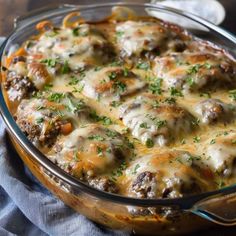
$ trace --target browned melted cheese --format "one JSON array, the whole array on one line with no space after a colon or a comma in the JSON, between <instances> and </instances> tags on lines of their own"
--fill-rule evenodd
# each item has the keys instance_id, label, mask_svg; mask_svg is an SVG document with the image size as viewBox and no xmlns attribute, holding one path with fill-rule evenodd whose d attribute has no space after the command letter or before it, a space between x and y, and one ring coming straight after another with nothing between
<instances>
[{"instance_id":1,"label":"browned melted cheese","mask_svg":"<svg viewBox=\"0 0 236 236\"><path fill-rule=\"evenodd\" d=\"M141 19L117 20L111 19L98 23L90 23L64 24L60 27L54 27L49 23L42 23L39 28L43 25L49 26L42 29L40 34L23 44L21 49L6 59L5 87L12 112L16 118L16 122L27 136L49 159L74 176L98 189L138 198L173 198L217 189L235 182L236 135L234 131L236 114L236 63L227 53L207 42L198 40L177 26L171 25L153 18L139 18Z\"/></svg>"}]
</instances>

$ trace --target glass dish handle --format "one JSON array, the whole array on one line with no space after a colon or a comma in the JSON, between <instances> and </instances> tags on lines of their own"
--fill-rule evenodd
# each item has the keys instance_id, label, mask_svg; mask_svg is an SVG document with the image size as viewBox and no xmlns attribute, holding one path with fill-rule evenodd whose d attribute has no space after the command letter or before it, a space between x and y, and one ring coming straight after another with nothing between
<instances>
[{"instance_id":1,"label":"glass dish handle","mask_svg":"<svg viewBox=\"0 0 236 236\"><path fill-rule=\"evenodd\" d=\"M208 220L220 225L227 226L231 226L236 225L236 193L232 193L230 194L229 194L217 197L206 199L196 203L194 205L189 211L190 211L195 214Z\"/></svg>"},{"instance_id":2,"label":"glass dish handle","mask_svg":"<svg viewBox=\"0 0 236 236\"><path fill-rule=\"evenodd\" d=\"M68 9L68 13L69 12L73 9L77 10L79 5L62 4L56 5L51 5L50 7L46 7L34 10L26 14L15 18L14 21L14 27L16 30L20 29L28 24L29 24L33 22L37 22L44 19L46 19L51 15L56 13L54 12L60 13L61 12L65 13L66 11L64 10Z\"/></svg>"}]
</instances>

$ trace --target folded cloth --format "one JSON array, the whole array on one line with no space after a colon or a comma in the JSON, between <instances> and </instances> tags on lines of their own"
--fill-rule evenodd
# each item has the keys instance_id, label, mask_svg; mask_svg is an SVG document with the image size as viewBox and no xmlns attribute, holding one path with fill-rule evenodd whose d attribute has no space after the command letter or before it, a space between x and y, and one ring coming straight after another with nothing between
<instances>
[{"instance_id":1,"label":"folded cloth","mask_svg":"<svg viewBox=\"0 0 236 236\"><path fill-rule=\"evenodd\" d=\"M0 235L3 236L19 235L26 236L43 236L47 235L64 236L100 236L104 235L119 236L129 235L118 231L113 231L101 228L100 226L90 221L85 217L79 214L68 207L62 202L54 196L38 182L23 163L17 154L9 141L3 121L0 118Z\"/></svg>"}]
</instances>

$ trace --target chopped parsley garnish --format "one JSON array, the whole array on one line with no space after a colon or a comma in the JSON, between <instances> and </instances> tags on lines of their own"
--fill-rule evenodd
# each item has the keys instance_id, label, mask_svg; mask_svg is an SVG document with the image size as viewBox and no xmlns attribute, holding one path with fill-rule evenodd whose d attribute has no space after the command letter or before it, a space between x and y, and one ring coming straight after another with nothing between
<instances>
[{"instance_id":1,"label":"chopped parsley garnish","mask_svg":"<svg viewBox=\"0 0 236 236\"><path fill-rule=\"evenodd\" d=\"M90 112L89 117L94 120L97 121L101 120L99 119L101 118L97 115L96 110L95 112L94 110Z\"/></svg>"},{"instance_id":2,"label":"chopped parsley garnish","mask_svg":"<svg viewBox=\"0 0 236 236\"><path fill-rule=\"evenodd\" d=\"M78 87L73 87L73 88L72 92L77 93L81 93L83 90L85 85L83 84L82 84Z\"/></svg>"},{"instance_id":3,"label":"chopped parsley garnish","mask_svg":"<svg viewBox=\"0 0 236 236\"><path fill-rule=\"evenodd\" d=\"M73 29L72 32L73 36L76 36L74 37L79 36L83 36L83 37L88 35L88 33L87 32L83 32L79 30L82 28L79 27L77 27Z\"/></svg>"},{"instance_id":4,"label":"chopped parsley garnish","mask_svg":"<svg viewBox=\"0 0 236 236\"><path fill-rule=\"evenodd\" d=\"M118 66L122 66L123 62L120 60L116 60L118 61L114 61L108 65L115 67Z\"/></svg>"},{"instance_id":5,"label":"chopped parsley garnish","mask_svg":"<svg viewBox=\"0 0 236 236\"><path fill-rule=\"evenodd\" d=\"M89 115L91 119L92 119L97 122L102 122L104 126L105 125L110 125L114 123L112 121L109 117L105 116L100 116L95 112L97 111L91 111Z\"/></svg>"},{"instance_id":6,"label":"chopped parsley garnish","mask_svg":"<svg viewBox=\"0 0 236 236\"><path fill-rule=\"evenodd\" d=\"M154 143L152 139L148 138L146 141L146 147L148 148L152 148L154 145Z\"/></svg>"},{"instance_id":7,"label":"chopped parsley garnish","mask_svg":"<svg viewBox=\"0 0 236 236\"><path fill-rule=\"evenodd\" d=\"M210 144L215 144L216 140L214 139L213 138L210 142Z\"/></svg>"},{"instance_id":8,"label":"chopped parsley garnish","mask_svg":"<svg viewBox=\"0 0 236 236\"><path fill-rule=\"evenodd\" d=\"M76 162L77 162L81 161L79 159L79 155L77 151L75 151L73 156L73 160Z\"/></svg>"},{"instance_id":9,"label":"chopped parsley garnish","mask_svg":"<svg viewBox=\"0 0 236 236\"><path fill-rule=\"evenodd\" d=\"M183 164L181 157L177 157L176 156L175 161L177 161L181 164Z\"/></svg>"},{"instance_id":10,"label":"chopped parsley garnish","mask_svg":"<svg viewBox=\"0 0 236 236\"><path fill-rule=\"evenodd\" d=\"M229 97L234 101L236 101L236 89L234 90L230 90L229 93Z\"/></svg>"},{"instance_id":11,"label":"chopped parsley garnish","mask_svg":"<svg viewBox=\"0 0 236 236\"><path fill-rule=\"evenodd\" d=\"M100 66L96 66L94 69L94 71L99 71L103 68Z\"/></svg>"},{"instance_id":12,"label":"chopped parsley garnish","mask_svg":"<svg viewBox=\"0 0 236 236\"><path fill-rule=\"evenodd\" d=\"M32 94L32 95L34 98L38 98L39 99L43 97L43 92L41 91L34 91Z\"/></svg>"},{"instance_id":13,"label":"chopped parsley garnish","mask_svg":"<svg viewBox=\"0 0 236 236\"><path fill-rule=\"evenodd\" d=\"M123 128L121 132L123 134L127 134L129 132L129 128L127 127L125 128Z\"/></svg>"},{"instance_id":14,"label":"chopped parsley garnish","mask_svg":"<svg viewBox=\"0 0 236 236\"><path fill-rule=\"evenodd\" d=\"M40 104L37 108L38 111L46 108L44 107L46 106L41 105Z\"/></svg>"},{"instance_id":15,"label":"chopped parsley garnish","mask_svg":"<svg viewBox=\"0 0 236 236\"><path fill-rule=\"evenodd\" d=\"M58 35L58 30L56 29L54 29L50 31L45 34L47 37L56 37L54 36Z\"/></svg>"},{"instance_id":16,"label":"chopped parsley garnish","mask_svg":"<svg viewBox=\"0 0 236 236\"><path fill-rule=\"evenodd\" d=\"M117 170L112 172L112 178L115 182L116 181L116 177L119 177L123 175L123 171L125 170L127 166L126 162L122 162L122 163L117 169Z\"/></svg>"},{"instance_id":17,"label":"chopped parsley garnish","mask_svg":"<svg viewBox=\"0 0 236 236\"><path fill-rule=\"evenodd\" d=\"M43 119L45 118L41 117L36 119L36 123L39 124L43 122L45 120Z\"/></svg>"},{"instance_id":18,"label":"chopped parsley garnish","mask_svg":"<svg viewBox=\"0 0 236 236\"><path fill-rule=\"evenodd\" d=\"M217 183L219 189L225 186L225 183L221 178Z\"/></svg>"},{"instance_id":19,"label":"chopped parsley garnish","mask_svg":"<svg viewBox=\"0 0 236 236\"><path fill-rule=\"evenodd\" d=\"M90 140L103 141L105 141L105 138L99 135L92 135L87 138Z\"/></svg>"},{"instance_id":20,"label":"chopped parsley garnish","mask_svg":"<svg viewBox=\"0 0 236 236\"><path fill-rule=\"evenodd\" d=\"M121 105L121 102L117 101L112 101L110 104L110 106L115 107L117 107Z\"/></svg>"},{"instance_id":21,"label":"chopped parsley garnish","mask_svg":"<svg viewBox=\"0 0 236 236\"><path fill-rule=\"evenodd\" d=\"M189 77L185 78L185 80L190 87L192 87L195 83L193 78L192 77Z\"/></svg>"},{"instance_id":22,"label":"chopped parsley garnish","mask_svg":"<svg viewBox=\"0 0 236 236\"><path fill-rule=\"evenodd\" d=\"M99 157L103 156L103 149L102 148L98 146L97 148L97 152L98 156L101 156Z\"/></svg>"},{"instance_id":23,"label":"chopped parsley garnish","mask_svg":"<svg viewBox=\"0 0 236 236\"><path fill-rule=\"evenodd\" d=\"M144 122L140 124L140 128L142 128L149 129L149 128L147 124L147 122Z\"/></svg>"},{"instance_id":24,"label":"chopped parsley garnish","mask_svg":"<svg viewBox=\"0 0 236 236\"><path fill-rule=\"evenodd\" d=\"M153 100L152 106L154 109L158 108L160 105L158 101L156 99L154 102Z\"/></svg>"},{"instance_id":25,"label":"chopped parsley garnish","mask_svg":"<svg viewBox=\"0 0 236 236\"><path fill-rule=\"evenodd\" d=\"M32 47L33 45L34 47L34 42L29 40L27 41L26 42L26 46L25 44L26 49L28 49Z\"/></svg>"},{"instance_id":26,"label":"chopped parsley garnish","mask_svg":"<svg viewBox=\"0 0 236 236\"><path fill-rule=\"evenodd\" d=\"M109 117L105 116L101 116L99 120L104 124L102 125L111 125L113 123L111 119Z\"/></svg>"},{"instance_id":27,"label":"chopped parsley garnish","mask_svg":"<svg viewBox=\"0 0 236 236\"><path fill-rule=\"evenodd\" d=\"M114 70L113 72L111 72L108 76L110 80L115 80L117 76L117 74Z\"/></svg>"},{"instance_id":28,"label":"chopped parsley garnish","mask_svg":"<svg viewBox=\"0 0 236 236\"><path fill-rule=\"evenodd\" d=\"M157 79L156 79L154 83L150 83L149 85L149 89L151 93L152 91L152 94L159 94L159 96L162 92L162 88L161 90L162 84L163 79L159 78Z\"/></svg>"},{"instance_id":29,"label":"chopped parsley garnish","mask_svg":"<svg viewBox=\"0 0 236 236\"><path fill-rule=\"evenodd\" d=\"M58 110L55 111L57 116L61 117L61 118L65 116L65 115L62 111Z\"/></svg>"},{"instance_id":30,"label":"chopped parsley garnish","mask_svg":"<svg viewBox=\"0 0 236 236\"><path fill-rule=\"evenodd\" d=\"M167 121L165 120L157 120L156 118L155 123L155 127L156 125L157 129L159 129L167 125Z\"/></svg>"},{"instance_id":31,"label":"chopped parsley garnish","mask_svg":"<svg viewBox=\"0 0 236 236\"><path fill-rule=\"evenodd\" d=\"M173 97L168 97L170 98L166 98L164 101L169 104L171 105L176 103L176 99Z\"/></svg>"},{"instance_id":32,"label":"chopped parsley garnish","mask_svg":"<svg viewBox=\"0 0 236 236\"><path fill-rule=\"evenodd\" d=\"M193 137L194 144L195 143L199 143L201 139L199 136L197 136Z\"/></svg>"},{"instance_id":33,"label":"chopped parsley garnish","mask_svg":"<svg viewBox=\"0 0 236 236\"><path fill-rule=\"evenodd\" d=\"M196 118L191 122L193 126L198 126L200 122L200 119L198 118Z\"/></svg>"},{"instance_id":34,"label":"chopped parsley garnish","mask_svg":"<svg viewBox=\"0 0 236 236\"><path fill-rule=\"evenodd\" d=\"M69 61L65 61L62 67L61 68L61 72L62 74L66 74L70 72L70 68L68 62Z\"/></svg>"},{"instance_id":35,"label":"chopped parsley garnish","mask_svg":"<svg viewBox=\"0 0 236 236\"><path fill-rule=\"evenodd\" d=\"M150 64L147 62L139 62L136 66L137 69L147 70L150 69Z\"/></svg>"},{"instance_id":36,"label":"chopped parsley garnish","mask_svg":"<svg viewBox=\"0 0 236 236\"><path fill-rule=\"evenodd\" d=\"M198 161L201 160L201 156L195 156L189 155L187 159L188 162Z\"/></svg>"},{"instance_id":37,"label":"chopped parsley garnish","mask_svg":"<svg viewBox=\"0 0 236 236\"><path fill-rule=\"evenodd\" d=\"M235 139L231 141L232 144L236 144L236 140Z\"/></svg>"},{"instance_id":38,"label":"chopped parsley garnish","mask_svg":"<svg viewBox=\"0 0 236 236\"><path fill-rule=\"evenodd\" d=\"M137 171L140 167L139 163L138 165L137 163L132 172L133 175L137 173Z\"/></svg>"},{"instance_id":39,"label":"chopped parsley garnish","mask_svg":"<svg viewBox=\"0 0 236 236\"><path fill-rule=\"evenodd\" d=\"M106 149L107 154L108 153L112 153L112 149L110 147Z\"/></svg>"},{"instance_id":40,"label":"chopped parsley garnish","mask_svg":"<svg viewBox=\"0 0 236 236\"><path fill-rule=\"evenodd\" d=\"M186 140L184 139L182 139L181 142L181 144L186 144Z\"/></svg>"},{"instance_id":41,"label":"chopped parsley garnish","mask_svg":"<svg viewBox=\"0 0 236 236\"><path fill-rule=\"evenodd\" d=\"M53 86L52 84L46 84L43 89L45 91L50 91Z\"/></svg>"},{"instance_id":42,"label":"chopped parsley garnish","mask_svg":"<svg viewBox=\"0 0 236 236\"><path fill-rule=\"evenodd\" d=\"M133 142L132 142L126 137L125 136L126 143L127 141L127 145L130 149L134 149L134 145Z\"/></svg>"},{"instance_id":43,"label":"chopped parsley garnish","mask_svg":"<svg viewBox=\"0 0 236 236\"><path fill-rule=\"evenodd\" d=\"M65 96L65 94L61 93L53 93L48 96L48 100L52 102L56 102L59 103Z\"/></svg>"},{"instance_id":44,"label":"chopped parsley garnish","mask_svg":"<svg viewBox=\"0 0 236 236\"><path fill-rule=\"evenodd\" d=\"M116 31L116 36L119 37L123 36L124 35L124 31Z\"/></svg>"},{"instance_id":45,"label":"chopped parsley garnish","mask_svg":"<svg viewBox=\"0 0 236 236\"><path fill-rule=\"evenodd\" d=\"M106 135L111 138L113 138L117 137L117 134L119 134L115 131L108 129L106 131Z\"/></svg>"},{"instance_id":46,"label":"chopped parsley garnish","mask_svg":"<svg viewBox=\"0 0 236 236\"><path fill-rule=\"evenodd\" d=\"M118 93L119 94L123 93L123 91L124 93L127 87L126 84L120 81L115 81L113 85L113 87Z\"/></svg>"},{"instance_id":47,"label":"chopped parsley garnish","mask_svg":"<svg viewBox=\"0 0 236 236\"><path fill-rule=\"evenodd\" d=\"M76 27L78 28L74 28L72 31L72 34L75 36L79 36L79 27Z\"/></svg>"},{"instance_id":48,"label":"chopped parsley garnish","mask_svg":"<svg viewBox=\"0 0 236 236\"><path fill-rule=\"evenodd\" d=\"M188 70L187 71L188 74L196 74L199 70L201 66L200 64L198 64L190 66Z\"/></svg>"},{"instance_id":49,"label":"chopped parsley garnish","mask_svg":"<svg viewBox=\"0 0 236 236\"><path fill-rule=\"evenodd\" d=\"M67 107L69 111L75 113L79 111L83 108L85 107L85 105L83 101L81 100L77 100L76 102L74 101L69 97L67 97L68 101L66 107Z\"/></svg>"},{"instance_id":50,"label":"chopped parsley garnish","mask_svg":"<svg viewBox=\"0 0 236 236\"><path fill-rule=\"evenodd\" d=\"M171 87L170 90L170 95L172 96L176 96L183 97L183 95L181 91L173 87Z\"/></svg>"},{"instance_id":51,"label":"chopped parsley garnish","mask_svg":"<svg viewBox=\"0 0 236 236\"><path fill-rule=\"evenodd\" d=\"M75 85L79 83L80 80L81 82L81 80L74 76L71 76L70 78L70 82L67 84L71 85Z\"/></svg>"},{"instance_id":52,"label":"chopped parsley garnish","mask_svg":"<svg viewBox=\"0 0 236 236\"><path fill-rule=\"evenodd\" d=\"M211 69L212 67L212 65L207 62L204 64L204 67L207 69Z\"/></svg>"},{"instance_id":53,"label":"chopped parsley garnish","mask_svg":"<svg viewBox=\"0 0 236 236\"><path fill-rule=\"evenodd\" d=\"M167 125L167 121L165 120L161 120L156 117L149 114L146 114L146 118L147 117L153 121L157 129L163 128L162 127Z\"/></svg>"},{"instance_id":54,"label":"chopped parsley garnish","mask_svg":"<svg viewBox=\"0 0 236 236\"><path fill-rule=\"evenodd\" d=\"M124 68L123 71L123 73L125 77L129 76L129 69L128 68Z\"/></svg>"},{"instance_id":55,"label":"chopped parsley garnish","mask_svg":"<svg viewBox=\"0 0 236 236\"><path fill-rule=\"evenodd\" d=\"M209 93L204 92L206 93L200 93L200 97L211 98L211 94L208 92Z\"/></svg>"},{"instance_id":56,"label":"chopped parsley garnish","mask_svg":"<svg viewBox=\"0 0 236 236\"><path fill-rule=\"evenodd\" d=\"M44 59L39 62L46 64L48 67L54 68L55 67L57 63L57 59L53 59L51 58L49 59Z\"/></svg>"}]
</instances>

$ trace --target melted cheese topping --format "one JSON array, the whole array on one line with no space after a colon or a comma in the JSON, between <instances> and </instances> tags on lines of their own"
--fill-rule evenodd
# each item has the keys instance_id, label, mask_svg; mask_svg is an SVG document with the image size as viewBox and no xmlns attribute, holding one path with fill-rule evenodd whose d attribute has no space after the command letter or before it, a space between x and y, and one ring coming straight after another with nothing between
<instances>
[{"instance_id":1,"label":"melted cheese topping","mask_svg":"<svg viewBox=\"0 0 236 236\"><path fill-rule=\"evenodd\" d=\"M235 122L236 78L236 65L234 59L221 49L207 42L198 40L179 27L153 18L145 18L126 21L109 20L97 23L79 23L75 25L46 28L39 35L30 39L7 60L5 75L5 87L11 109L19 126L27 136L47 157L66 171L92 186L101 190L139 198L173 198L212 190L235 183L236 136L234 132Z\"/></svg>"}]
</instances>

